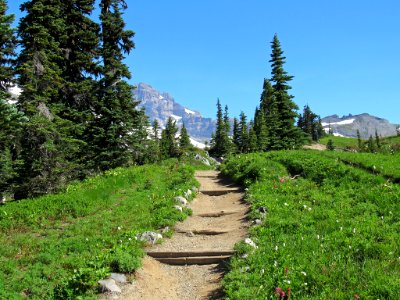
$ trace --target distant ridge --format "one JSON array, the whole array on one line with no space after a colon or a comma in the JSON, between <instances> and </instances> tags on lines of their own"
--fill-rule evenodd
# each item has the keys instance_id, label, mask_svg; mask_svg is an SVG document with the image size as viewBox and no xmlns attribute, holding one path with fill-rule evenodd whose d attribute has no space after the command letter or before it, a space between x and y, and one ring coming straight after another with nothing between
<instances>
[{"instance_id":1,"label":"distant ridge","mask_svg":"<svg viewBox=\"0 0 400 300\"><path fill-rule=\"evenodd\" d=\"M210 118L205 118L197 111L187 108L176 102L170 94L165 92L160 92L148 84L144 83L139 83L134 91L134 95L136 100L140 101L139 107L144 107L146 114L150 119L150 121L157 120L161 127L165 127L167 121L170 116L175 120L178 127L181 127L184 122L190 136L194 139L201 142L208 141L215 129L215 121Z\"/></svg>"},{"instance_id":2,"label":"distant ridge","mask_svg":"<svg viewBox=\"0 0 400 300\"><path fill-rule=\"evenodd\" d=\"M334 135L338 136L351 137L357 137L357 130L359 130L362 139L368 139L370 135L375 136L375 131L377 131L379 136L383 137L396 135L397 131L395 130L398 125L390 123L388 120L379 117L373 116L367 113L362 113L364 114L354 115L350 114L346 116L339 117L337 114L325 117L321 121L324 128L327 133L330 126L333 131Z\"/></svg>"}]
</instances>

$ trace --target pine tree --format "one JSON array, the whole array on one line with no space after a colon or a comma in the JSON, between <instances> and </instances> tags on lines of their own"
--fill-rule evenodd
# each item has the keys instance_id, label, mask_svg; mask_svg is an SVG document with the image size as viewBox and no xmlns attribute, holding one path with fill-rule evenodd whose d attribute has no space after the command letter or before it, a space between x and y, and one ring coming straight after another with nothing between
<instances>
[{"instance_id":1,"label":"pine tree","mask_svg":"<svg viewBox=\"0 0 400 300\"><path fill-rule=\"evenodd\" d=\"M15 106L7 102L7 98L10 96L7 92L8 88L14 84L14 67L15 49L17 42L15 35L15 30L11 26L15 16L6 14L7 6L5 1L0 0L0 203L3 198L3 193L12 193L13 189L13 180L16 175L16 169L18 162L17 157L18 147L22 125L25 120L22 114L17 110Z\"/></svg>"},{"instance_id":2,"label":"pine tree","mask_svg":"<svg viewBox=\"0 0 400 300\"><path fill-rule=\"evenodd\" d=\"M192 146L189 135L186 128L184 122L181 128L179 142L179 147L181 151L189 150Z\"/></svg>"},{"instance_id":3,"label":"pine tree","mask_svg":"<svg viewBox=\"0 0 400 300\"><path fill-rule=\"evenodd\" d=\"M251 122L249 126L249 152L256 152L259 150L258 146L257 137L256 133L254 129L254 124Z\"/></svg>"},{"instance_id":4,"label":"pine tree","mask_svg":"<svg viewBox=\"0 0 400 300\"><path fill-rule=\"evenodd\" d=\"M239 151L242 153L248 153L250 150L250 140L248 127L247 122L247 116L243 113L245 112L241 112L239 122Z\"/></svg>"},{"instance_id":5,"label":"pine tree","mask_svg":"<svg viewBox=\"0 0 400 300\"><path fill-rule=\"evenodd\" d=\"M380 137L379 136L377 130L375 130L375 140L377 149L380 149L381 147Z\"/></svg>"},{"instance_id":6,"label":"pine tree","mask_svg":"<svg viewBox=\"0 0 400 300\"><path fill-rule=\"evenodd\" d=\"M17 61L19 79L19 83L23 91L19 98L19 106L29 119L23 131L21 156L24 162L19 175L20 187L16 194L17 198L37 195L58 190L70 180L77 177L81 172L80 164L84 158L82 154L86 148L83 135L92 101L93 87L91 76L95 75L94 55L97 48L97 40L98 26L89 17L92 10L94 1L85 0L65 1L36 0L23 3L20 8L27 14L20 20L18 31L21 41L21 51Z\"/></svg>"},{"instance_id":7,"label":"pine tree","mask_svg":"<svg viewBox=\"0 0 400 300\"><path fill-rule=\"evenodd\" d=\"M274 88L274 96L276 104L276 111L278 116L279 124L274 130L278 130L277 135L281 141L278 145L272 145L271 148L276 148L289 149L301 145L301 134L299 128L294 125L297 114L296 110L298 109L297 105L292 101L293 97L287 91L292 88L287 83L292 80L293 76L288 75L283 67L286 59L283 54L278 37L275 34L272 44L271 64L272 70L271 75L272 73L271 82L273 83L272 87Z\"/></svg>"},{"instance_id":8,"label":"pine tree","mask_svg":"<svg viewBox=\"0 0 400 300\"><path fill-rule=\"evenodd\" d=\"M374 140L371 134L370 136L367 143L368 148L368 152L373 153L376 151Z\"/></svg>"},{"instance_id":9,"label":"pine tree","mask_svg":"<svg viewBox=\"0 0 400 300\"><path fill-rule=\"evenodd\" d=\"M160 151L162 159L179 156L179 151L178 142L176 136L178 129L176 126L176 122L171 118L173 117L169 117L165 128L162 132L161 136L160 145Z\"/></svg>"},{"instance_id":10,"label":"pine tree","mask_svg":"<svg viewBox=\"0 0 400 300\"><path fill-rule=\"evenodd\" d=\"M311 111L310 106L306 105L303 110L303 114L300 114L297 122L297 126L306 134L308 138L313 140L314 141L318 141L321 136L323 136L323 128L321 122L320 117Z\"/></svg>"},{"instance_id":11,"label":"pine tree","mask_svg":"<svg viewBox=\"0 0 400 300\"><path fill-rule=\"evenodd\" d=\"M233 135L232 137L233 143L236 149L236 151L239 151L240 145L240 136L239 127L239 123L237 118L234 118L233 123Z\"/></svg>"},{"instance_id":12,"label":"pine tree","mask_svg":"<svg viewBox=\"0 0 400 300\"><path fill-rule=\"evenodd\" d=\"M357 129L356 135L357 134L358 147L359 151L362 151L363 147L363 144L361 138L360 131Z\"/></svg>"},{"instance_id":13,"label":"pine tree","mask_svg":"<svg viewBox=\"0 0 400 300\"><path fill-rule=\"evenodd\" d=\"M225 106L225 114L223 113L221 104L218 98L217 103L217 115L216 130L213 136L212 141L212 146L210 150L210 154L217 156L224 156L230 153L232 150L231 139L230 141L228 129L230 129L228 112Z\"/></svg>"},{"instance_id":14,"label":"pine tree","mask_svg":"<svg viewBox=\"0 0 400 300\"><path fill-rule=\"evenodd\" d=\"M335 149L335 147L332 139L329 139L327 145L327 150L332 151L336 150Z\"/></svg>"},{"instance_id":15,"label":"pine tree","mask_svg":"<svg viewBox=\"0 0 400 300\"><path fill-rule=\"evenodd\" d=\"M132 159L139 163L143 162L146 150L143 146L145 127L148 123L144 119L144 113L136 110L137 102L133 101L133 87L126 80L131 78L131 74L127 66L123 61L126 54L130 53L134 47L133 38L134 32L125 29L125 23L123 19L123 12L127 7L125 1L115 0L103 0L100 2L101 40L100 55L102 63L99 69L101 78L98 83L97 92L97 102L93 109L95 117L90 125L91 129L91 137L92 153L95 165L102 170L113 168L131 163Z\"/></svg>"}]
</instances>

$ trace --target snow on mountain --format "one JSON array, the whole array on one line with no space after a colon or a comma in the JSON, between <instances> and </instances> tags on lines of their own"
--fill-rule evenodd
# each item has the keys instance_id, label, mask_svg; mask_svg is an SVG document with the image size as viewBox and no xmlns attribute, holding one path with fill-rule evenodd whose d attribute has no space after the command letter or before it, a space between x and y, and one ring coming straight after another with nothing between
<instances>
[{"instance_id":1,"label":"snow on mountain","mask_svg":"<svg viewBox=\"0 0 400 300\"><path fill-rule=\"evenodd\" d=\"M374 136L376 131L381 137L396 135L396 124L392 124L388 121L384 119L364 113L357 115L351 115L340 117L338 115L334 115L328 116L322 119L321 123L327 133L330 127L335 136L350 137L357 137L357 130L359 130L362 139L368 139L370 135Z\"/></svg>"},{"instance_id":2,"label":"snow on mountain","mask_svg":"<svg viewBox=\"0 0 400 300\"><path fill-rule=\"evenodd\" d=\"M342 121L329 123L322 122L321 124L325 127L325 126L334 125L342 125L351 124L356 120L353 118L351 119L347 119Z\"/></svg>"},{"instance_id":3,"label":"snow on mountain","mask_svg":"<svg viewBox=\"0 0 400 300\"><path fill-rule=\"evenodd\" d=\"M186 108L184 108L184 110L186 114L190 114L195 115L196 113L195 112L190 110Z\"/></svg>"},{"instance_id":4,"label":"snow on mountain","mask_svg":"<svg viewBox=\"0 0 400 300\"><path fill-rule=\"evenodd\" d=\"M136 100L140 101L139 106L144 108L147 115L152 123L155 119L159 122L160 126L164 128L169 116L173 117L178 127L181 127L184 123L190 136L197 141L203 142L209 140L215 129L215 121L210 118L203 118L199 112L185 107L175 101L173 97L169 94L164 92L160 92L149 85L144 83L139 83L134 91L134 96Z\"/></svg>"}]
</instances>

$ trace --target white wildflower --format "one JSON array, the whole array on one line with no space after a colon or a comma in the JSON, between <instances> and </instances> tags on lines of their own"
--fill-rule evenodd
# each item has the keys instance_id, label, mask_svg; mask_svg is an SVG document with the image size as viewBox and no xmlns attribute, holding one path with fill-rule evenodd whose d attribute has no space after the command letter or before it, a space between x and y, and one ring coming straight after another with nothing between
<instances>
[{"instance_id":1,"label":"white wildflower","mask_svg":"<svg viewBox=\"0 0 400 300\"><path fill-rule=\"evenodd\" d=\"M320 235L317 235L317 239L319 240L320 239Z\"/></svg>"},{"instance_id":2,"label":"white wildflower","mask_svg":"<svg viewBox=\"0 0 400 300\"><path fill-rule=\"evenodd\" d=\"M278 246L276 244L275 248L275 251L278 251Z\"/></svg>"},{"instance_id":3,"label":"white wildflower","mask_svg":"<svg viewBox=\"0 0 400 300\"><path fill-rule=\"evenodd\" d=\"M306 272L302 271L300 273L305 276L307 276Z\"/></svg>"},{"instance_id":4,"label":"white wildflower","mask_svg":"<svg viewBox=\"0 0 400 300\"><path fill-rule=\"evenodd\" d=\"M356 228L353 228L353 234L357 233L356 232Z\"/></svg>"},{"instance_id":5,"label":"white wildflower","mask_svg":"<svg viewBox=\"0 0 400 300\"><path fill-rule=\"evenodd\" d=\"M290 284L292 282L289 280L284 280L285 283Z\"/></svg>"},{"instance_id":6,"label":"white wildflower","mask_svg":"<svg viewBox=\"0 0 400 300\"><path fill-rule=\"evenodd\" d=\"M287 206L288 206L288 203L285 202L284 205Z\"/></svg>"},{"instance_id":7,"label":"white wildflower","mask_svg":"<svg viewBox=\"0 0 400 300\"><path fill-rule=\"evenodd\" d=\"M274 267L277 267L278 265L278 263L275 259L274 263ZM400 260L400 257L399 258Z\"/></svg>"},{"instance_id":8,"label":"white wildflower","mask_svg":"<svg viewBox=\"0 0 400 300\"><path fill-rule=\"evenodd\" d=\"M121 230L121 227L119 226L116 228L119 230Z\"/></svg>"}]
</instances>

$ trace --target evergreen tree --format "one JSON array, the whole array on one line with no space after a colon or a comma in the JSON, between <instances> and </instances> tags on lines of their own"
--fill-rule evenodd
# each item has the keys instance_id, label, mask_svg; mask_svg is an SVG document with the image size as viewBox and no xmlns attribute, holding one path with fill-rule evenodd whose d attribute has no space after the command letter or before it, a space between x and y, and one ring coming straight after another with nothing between
<instances>
[{"instance_id":1,"label":"evergreen tree","mask_svg":"<svg viewBox=\"0 0 400 300\"><path fill-rule=\"evenodd\" d=\"M363 146L361 138L360 131L357 129L356 135L357 134L358 147L359 151L362 151Z\"/></svg>"},{"instance_id":2,"label":"evergreen tree","mask_svg":"<svg viewBox=\"0 0 400 300\"><path fill-rule=\"evenodd\" d=\"M272 44L271 64L272 68L272 73L271 82L273 83L272 87L274 88L274 102L276 102L276 112L278 116L279 124L274 130L278 130L277 135L281 141L278 145L272 145L271 148L281 149L289 149L301 145L301 134L298 127L294 126L295 120L297 116L296 110L298 109L297 105L292 101L293 97L287 91L292 88L287 83L292 80L293 76L288 75L283 67L286 59L283 54L277 35L275 35Z\"/></svg>"},{"instance_id":3,"label":"evergreen tree","mask_svg":"<svg viewBox=\"0 0 400 300\"><path fill-rule=\"evenodd\" d=\"M217 156L224 156L230 153L232 149L231 143L228 131L230 126L229 123L229 118L227 110L227 107L225 107L225 116L224 114L219 99L217 101L217 115L216 130L213 136L212 141L212 146L210 150L210 154Z\"/></svg>"},{"instance_id":4,"label":"evergreen tree","mask_svg":"<svg viewBox=\"0 0 400 300\"><path fill-rule=\"evenodd\" d=\"M380 137L379 136L377 130L375 130L375 140L377 149L380 149L381 147Z\"/></svg>"},{"instance_id":5,"label":"evergreen tree","mask_svg":"<svg viewBox=\"0 0 400 300\"><path fill-rule=\"evenodd\" d=\"M335 147L332 139L329 139L327 145L327 150L332 151L336 150L335 149Z\"/></svg>"},{"instance_id":6,"label":"evergreen tree","mask_svg":"<svg viewBox=\"0 0 400 300\"><path fill-rule=\"evenodd\" d=\"M242 153L248 153L250 150L250 140L248 127L247 122L247 116L243 113L245 112L241 112L240 116L239 125L239 151Z\"/></svg>"},{"instance_id":7,"label":"evergreen tree","mask_svg":"<svg viewBox=\"0 0 400 300\"><path fill-rule=\"evenodd\" d=\"M92 139L90 143L92 145L95 165L104 170L129 164L133 160L142 164L146 149L143 146L145 127L148 123L144 119L144 113L136 110L137 102L133 101L133 87L126 80L132 77L127 65L122 62L126 55L135 47L132 39L135 33L125 29L125 23L123 19L123 12L127 7L125 1L117 0L100 0L101 42L100 55L102 64L99 69L101 77L98 84L97 93L97 102L95 106L95 117L90 125Z\"/></svg>"},{"instance_id":8,"label":"evergreen tree","mask_svg":"<svg viewBox=\"0 0 400 300\"><path fill-rule=\"evenodd\" d=\"M306 105L303 110L303 114L300 114L297 122L297 126L306 134L308 138L313 140L314 141L318 141L319 139L323 134L323 128L321 122L320 117L311 111L310 106Z\"/></svg>"},{"instance_id":9,"label":"evergreen tree","mask_svg":"<svg viewBox=\"0 0 400 300\"><path fill-rule=\"evenodd\" d=\"M176 122L171 118L173 117L169 117L165 128L162 132L161 136L160 145L160 151L162 159L164 159L172 157L176 157L179 155L179 151L178 142L176 136L178 129L176 126Z\"/></svg>"},{"instance_id":10,"label":"evergreen tree","mask_svg":"<svg viewBox=\"0 0 400 300\"><path fill-rule=\"evenodd\" d=\"M374 140L371 134L370 136L367 143L368 151L369 152L374 153L376 150Z\"/></svg>"},{"instance_id":11,"label":"evergreen tree","mask_svg":"<svg viewBox=\"0 0 400 300\"><path fill-rule=\"evenodd\" d=\"M19 79L19 83L23 91L19 98L19 106L29 119L23 131L21 157L24 163L19 172L20 185L15 198L39 195L45 193L55 191L70 180L77 177L80 172L80 165L85 144L83 134L93 93L91 76L95 74L94 67L94 54L97 48L97 39L98 26L89 17L93 7L93 1L86 0L66 1L35 0L22 3L21 8L26 14L20 21L18 31L21 41L22 48L17 61Z\"/></svg>"},{"instance_id":12,"label":"evergreen tree","mask_svg":"<svg viewBox=\"0 0 400 300\"><path fill-rule=\"evenodd\" d=\"M15 48L17 43L15 35L15 30L11 26L15 16L6 14L7 6L5 1L0 0L0 203L3 198L3 193L12 193L13 189L13 180L16 175L16 167L18 162L17 157L18 147L22 124L25 120L22 114L18 112L15 106L7 102L7 98L10 96L7 92L9 87L13 85L14 81L14 68Z\"/></svg>"},{"instance_id":13,"label":"evergreen tree","mask_svg":"<svg viewBox=\"0 0 400 300\"><path fill-rule=\"evenodd\" d=\"M261 151L265 151L268 149L269 141L269 133L266 120L264 114L260 114L260 128L258 134L256 132L257 136L257 141L258 149Z\"/></svg>"},{"instance_id":14,"label":"evergreen tree","mask_svg":"<svg viewBox=\"0 0 400 300\"><path fill-rule=\"evenodd\" d=\"M192 146L189 135L186 128L184 122L181 128L179 142L179 147L181 151L187 150L191 148Z\"/></svg>"},{"instance_id":15,"label":"evergreen tree","mask_svg":"<svg viewBox=\"0 0 400 300\"><path fill-rule=\"evenodd\" d=\"M259 150L258 145L257 137L256 133L254 129L254 124L251 123L249 126L249 152L256 152Z\"/></svg>"},{"instance_id":16,"label":"evergreen tree","mask_svg":"<svg viewBox=\"0 0 400 300\"><path fill-rule=\"evenodd\" d=\"M233 143L236 149L236 151L239 151L240 145L240 136L239 127L239 123L237 118L234 118L233 123L233 138L232 136Z\"/></svg>"}]
</instances>

